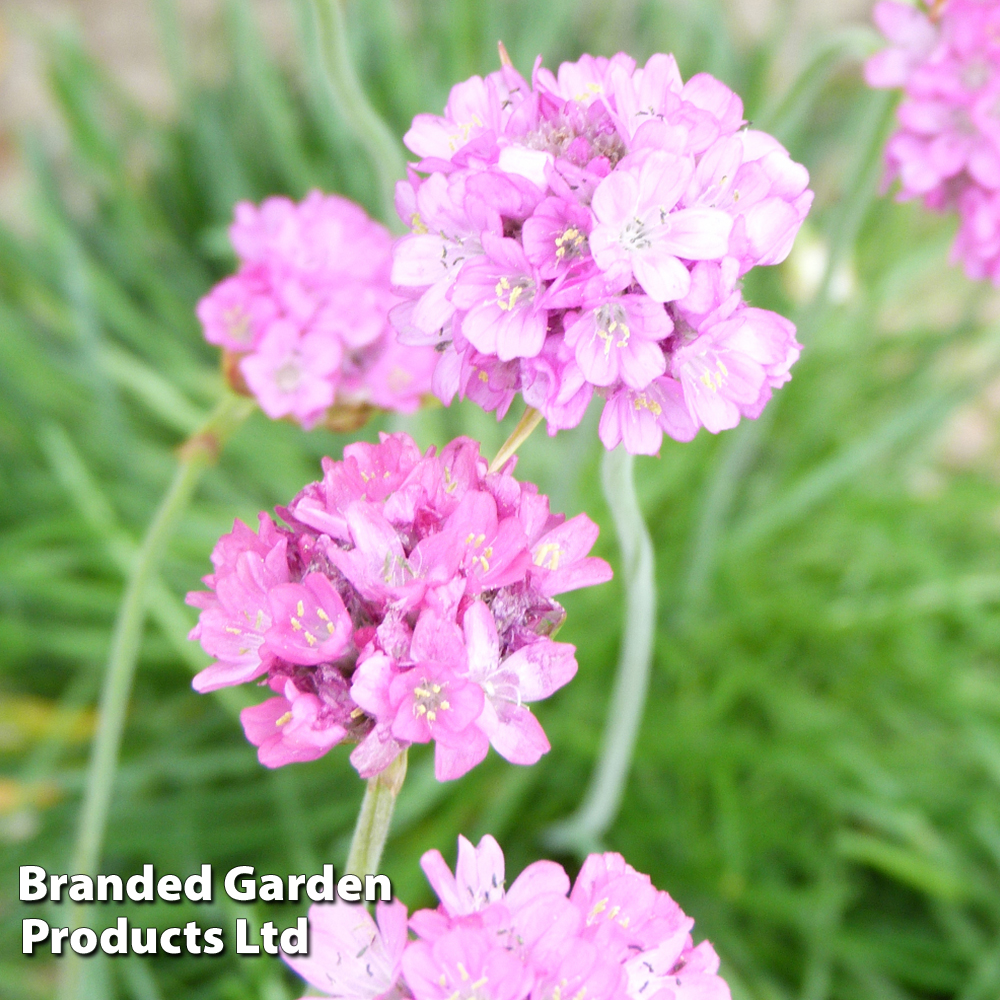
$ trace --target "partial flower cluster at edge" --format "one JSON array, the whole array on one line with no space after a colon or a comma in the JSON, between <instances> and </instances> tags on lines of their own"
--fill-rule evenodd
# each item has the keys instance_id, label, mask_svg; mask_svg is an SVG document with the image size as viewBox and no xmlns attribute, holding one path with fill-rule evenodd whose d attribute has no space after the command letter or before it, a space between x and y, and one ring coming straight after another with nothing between
<instances>
[{"instance_id":1,"label":"partial flower cluster at edge","mask_svg":"<svg viewBox=\"0 0 1000 1000\"><path fill-rule=\"evenodd\" d=\"M950 0L925 9L885 0L874 7L875 22L891 45L871 58L865 66L866 81L874 88L902 89L904 95L897 112L899 127L886 146L886 186L899 181L898 200L920 199L930 210L956 210L961 222L952 252L954 262L962 261L966 274L974 280L988 279L1000 287L1000 5L982 0Z\"/></svg>"},{"instance_id":2,"label":"partial flower cluster at edge","mask_svg":"<svg viewBox=\"0 0 1000 1000\"><path fill-rule=\"evenodd\" d=\"M785 317L744 303L740 280L752 267L784 260L812 201L807 174L771 135L746 127L740 97L707 73L683 82L672 55L654 55L642 69L621 53L610 59L585 56L553 73L536 64L530 85L511 66L453 87L444 116L418 115L404 141L420 159L397 190L397 208L413 232L395 245L392 281L406 301L390 313L403 342L439 350L433 390L444 401L466 396L503 416L517 392L546 418L550 433L577 425L595 393L605 399L599 434L608 449L622 442L631 453L657 453L664 435L689 441L702 425L714 433L759 414L800 353L793 326Z\"/></svg>"},{"instance_id":3,"label":"partial flower cluster at edge","mask_svg":"<svg viewBox=\"0 0 1000 1000\"><path fill-rule=\"evenodd\" d=\"M262 512L257 533L238 520L212 551L214 573L204 579L210 590L187 595L202 612L192 635L216 661L194 679L199 692L254 681L267 684L276 696L241 713L245 732L267 767L315 759L343 741L357 744L350 759L363 778L381 773L409 744L435 742L435 772L440 781L459 777L484 758L490 745L513 764L533 764L550 746L529 706L565 685L576 673L575 647L551 638L566 616L555 595L608 580L612 572L605 561L587 556L599 531L583 513L569 520L550 512L547 497L512 476L514 461L490 474L476 442L464 437L422 455L410 436L382 434L380 444L355 443L345 448L343 461L323 460L324 479L308 486L279 512L283 525Z\"/></svg>"},{"instance_id":4,"label":"partial flower cluster at edge","mask_svg":"<svg viewBox=\"0 0 1000 1000\"><path fill-rule=\"evenodd\" d=\"M375 921L362 906L340 902L310 907L311 954L304 958L286 956L285 961L312 986L339 1000L609 1000L730 1000L728 984L718 975L719 959L709 941L695 946L690 933L694 923L667 893L656 889L648 876L637 872L617 853L590 854L572 886L561 865L545 860L529 865L505 892L504 855L494 838L485 835L477 848L460 836L456 870L453 875L438 850L426 853L420 862L441 903L435 910L419 910L409 917L402 902L378 903Z\"/></svg>"}]
</instances>

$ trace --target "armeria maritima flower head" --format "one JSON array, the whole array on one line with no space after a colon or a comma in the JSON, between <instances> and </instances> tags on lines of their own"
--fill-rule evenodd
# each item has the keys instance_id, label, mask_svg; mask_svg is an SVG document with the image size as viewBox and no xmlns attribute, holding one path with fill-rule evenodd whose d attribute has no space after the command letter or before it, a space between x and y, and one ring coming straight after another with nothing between
<instances>
[{"instance_id":1,"label":"armeria maritima flower head","mask_svg":"<svg viewBox=\"0 0 1000 1000\"><path fill-rule=\"evenodd\" d=\"M391 237L388 231L347 199L314 191L298 204L284 197L269 197L260 206L238 203L230 237L241 263L239 271L216 286L197 306L207 340L224 348L234 382L254 395L268 417L290 417L308 429L329 415L334 426L372 407L411 413L429 391L435 356L428 348L401 346L386 316L396 300L390 291Z\"/></svg>"},{"instance_id":2,"label":"armeria maritima flower head","mask_svg":"<svg viewBox=\"0 0 1000 1000\"><path fill-rule=\"evenodd\" d=\"M921 8L886 0L875 6L874 17L891 46L872 57L866 65L866 80L872 87L904 89L897 113L899 128L886 146L886 184L899 180L899 200L921 199L929 209L958 211L961 225L953 248L953 259L962 261L969 277L1000 283L1000 6L993 0L950 0Z\"/></svg>"},{"instance_id":3,"label":"armeria maritima flower head","mask_svg":"<svg viewBox=\"0 0 1000 1000\"><path fill-rule=\"evenodd\" d=\"M440 901L438 909L414 912L408 924L417 939L407 938L406 907L399 902L377 904L377 924L361 906L342 903L313 905L309 912L313 946L309 958L285 958L290 966L323 994L345 1000L664 1000L730 1000L729 987L718 974L719 960L709 941L695 946L690 933L694 923L667 894L654 888L649 877L637 872L617 853L593 854L586 859L573 887L562 866L547 860L529 865L505 891L504 856L495 839L485 835L477 848L460 836L456 870L453 875L439 852L430 850L420 862Z\"/></svg>"},{"instance_id":4,"label":"armeria maritima flower head","mask_svg":"<svg viewBox=\"0 0 1000 1000\"><path fill-rule=\"evenodd\" d=\"M701 73L684 84L672 55L654 55L642 69L621 53L611 59L585 56L553 73L536 64L531 85L508 65L484 79L475 77L453 88L444 116L419 115L404 140L419 159L397 191L397 208L412 232L395 246L392 281L407 300L390 314L403 342L435 346L440 352L433 390L445 402L464 395L502 416L518 392L547 419L549 433L577 425L595 392L605 399L599 435L609 449L622 441L631 453L656 453L664 435L690 440L702 425L714 433L760 413L774 388L784 383L800 350L792 323L777 314L745 305L739 281L752 267L783 261L812 202L807 172L768 134L745 127L741 99L718 80Z\"/></svg>"},{"instance_id":5,"label":"armeria maritima flower head","mask_svg":"<svg viewBox=\"0 0 1000 1000\"><path fill-rule=\"evenodd\" d=\"M554 595L610 579L610 566L587 555L599 531L583 513L569 520L550 512L547 498L532 484L515 481L512 461L499 473L489 473L477 443L464 437L423 456L412 439L401 433L382 436L380 444L355 443L345 448L343 461L323 460L324 479L308 486L280 513L281 525L262 512L257 533L238 521L212 552L215 572L204 579L210 590L191 593L187 600L203 610L192 634L217 661L194 678L199 692L262 679L277 696L241 713L245 732L267 767L315 759L343 741L358 743L350 758L363 778L382 772L409 744L435 741L435 771L440 780L456 778L484 759L490 744L511 763L534 764L550 747L529 706L566 684L576 673L575 647L550 638L565 616Z\"/></svg>"}]
</instances>

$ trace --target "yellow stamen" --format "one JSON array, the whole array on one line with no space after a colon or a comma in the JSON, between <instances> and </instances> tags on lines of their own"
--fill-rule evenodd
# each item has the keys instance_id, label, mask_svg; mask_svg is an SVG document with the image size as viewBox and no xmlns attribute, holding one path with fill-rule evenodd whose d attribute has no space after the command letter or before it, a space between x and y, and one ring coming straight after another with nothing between
<instances>
[{"instance_id":1,"label":"yellow stamen","mask_svg":"<svg viewBox=\"0 0 1000 1000\"><path fill-rule=\"evenodd\" d=\"M716 371L705 371L700 377L700 381L712 392L717 392L728 378L728 370L721 360L717 360Z\"/></svg>"},{"instance_id":2,"label":"yellow stamen","mask_svg":"<svg viewBox=\"0 0 1000 1000\"><path fill-rule=\"evenodd\" d=\"M497 299L497 304L502 311L511 311L525 290L524 286L519 284L512 287L508 278L505 276L500 278L495 287L495 291Z\"/></svg>"},{"instance_id":3,"label":"yellow stamen","mask_svg":"<svg viewBox=\"0 0 1000 1000\"><path fill-rule=\"evenodd\" d=\"M556 238L555 242L557 259L561 260L569 253L578 251L586 238L580 230L575 227L570 227L560 236Z\"/></svg>"},{"instance_id":4,"label":"yellow stamen","mask_svg":"<svg viewBox=\"0 0 1000 1000\"><path fill-rule=\"evenodd\" d=\"M635 410L639 411L643 409L647 410L655 416L659 416L662 412L662 408L656 401L649 398L643 393L636 396L633 405Z\"/></svg>"},{"instance_id":5,"label":"yellow stamen","mask_svg":"<svg viewBox=\"0 0 1000 1000\"><path fill-rule=\"evenodd\" d=\"M561 553L561 549L558 544L549 542L541 546L534 560L535 565L552 570L557 570Z\"/></svg>"}]
</instances>

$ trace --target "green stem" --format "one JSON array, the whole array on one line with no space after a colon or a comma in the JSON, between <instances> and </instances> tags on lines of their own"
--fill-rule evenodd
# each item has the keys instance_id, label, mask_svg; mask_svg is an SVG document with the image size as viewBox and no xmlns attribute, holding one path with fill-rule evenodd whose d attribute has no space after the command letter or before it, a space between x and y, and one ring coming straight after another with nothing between
<instances>
[{"instance_id":1,"label":"green stem","mask_svg":"<svg viewBox=\"0 0 1000 1000\"><path fill-rule=\"evenodd\" d=\"M526 408L520 420L491 463L488 471L492 473L500 471L518 449L527 439L544 417L541 412L531 407Z\"/></svg>"},{"instance_id":2,"label":"green stem","mask_svg":"<svg viewBox=\"0 0 1000 1000\"><path fill-rule=\"evenodd\" d=\"M407 752L405 749L385 771L368 781L349 851L344 873L362 876L378 873L378 867L389 830L397 796L405 779L407 767Z\"/></svg>"},{"instance_id":3,"label":"green stem","mask_svg":"<svg viewBox=\"0 0 1000 1000\"><path fill-rule=\"evenodd\" d=\"M131 566L116 620L100 698L96 727L70 871L94 876L100 860L127 709L146 618L148 591L175 525L187 507L203 470L216 459L223 443L253 410L253 402L241 397L227 396L201 429L180 447L178 467ZM64 1000L71 1000L79 994L80 962L71 954L65 960L59 995ZM79 907L73 908L72 925L79 926Z\"/></svg>"},{"instance_id":4,"label":"green stem","mask_svg":"<svg viewBox=\"0 0 1000 1000\"><path fill-rule=\"evenodd\" d=\"M392 132L367 99L353 65L348 45L346 27L340 0L308 0L311 7L325 79L331 98L343 116L355 139L366 151L378 177L382 202L383 220L391 225L395 217L395 183L405 176L406 163L400 146Z\"/></svg>"},{"instance_id":5,"label":"green stem","mask_svg":"<svg viewBox=\"0 0 1000 1000\"><path fill-rule=\"evenodd\" d=\"M546 839L550 846L570 850L580 855L602 849L602 838L615 819L620 807L644 711L652 656L656 617L656 595L653 546L636 496L634 476L634 456L619 448L603 455L602 482L605 497L612 513L622 555L625 601L622 642L616 676L598 762L581 805L573 816L548 830Z\"/></svg>"}]
</instances>

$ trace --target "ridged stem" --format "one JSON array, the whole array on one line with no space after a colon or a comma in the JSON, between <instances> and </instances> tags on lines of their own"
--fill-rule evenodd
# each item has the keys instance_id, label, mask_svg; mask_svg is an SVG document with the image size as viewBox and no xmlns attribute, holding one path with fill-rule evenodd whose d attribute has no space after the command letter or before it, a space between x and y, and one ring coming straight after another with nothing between
<instances>
[{"instance_id":1,"label":"ridged stem","mask_svg":"<svg viewBox=\"0 0 1000 1000\"><path fill-rule=\"evenodd\" d=\"M407 752L405 749L386 770L373 778L369 779L356 824L344 873L360 876L378 873L378 868L388 834L397 797L405 779L407 768Z\"/></svg>"},{"instance_id":2,"label":"ridged stem","mask_svg":"<svg viewBox=\"0 0 1000 1000\"><path fill-rule=\"evenodd\" d=\"M402 150L395 136L368 100L353 65L349 48L341 0L308 0L312 9L325 78L331 98L343 116L355 139L368 154L379 181L384 221L391 225L395 217L395 184L405 176L406 165Z\"/></svg>"},{"instance_id":3,"label":"ridged stem","mask_svg":"<svg viewBox=\"0 0 1000 1000\"><path fill-rule=\"evenodd\" d=\"M604 455L602 466L602 487L613 517L622 557L624 596L623 633L617 670L598 760L587 791L576 813L547 832L546 839L550 846L583 855L602 849L602 838L617 816L630 770L647 696L656 620L656 595L653 546L636 495L634 477L634 457L621 447Z\"/></svg>"},{"instance_id":4,"label":"ridged stem","mask_svg":"<svg viewBox=\"0 0 1000 1000\"><path fill-rule=\"evenodd\" d=\"M188 505L204 469L216 459L223 443L253 410L253 401L228 395L203 426L179 448L177 469L147 531L130 570L115 623L100 699L97 720L70 870L74 874L95 875L100 862L124 726L146 618L149 589L174 528ZM76 1000L80 990L80 957L69 953L63 963L59 992L60 1000ZM79 926L80 908L75 906L71 919L74 928Z\"/></svg>"}]
</instances>

